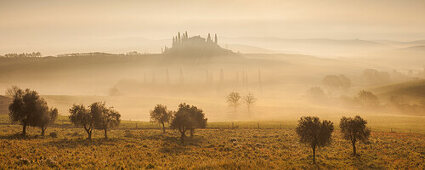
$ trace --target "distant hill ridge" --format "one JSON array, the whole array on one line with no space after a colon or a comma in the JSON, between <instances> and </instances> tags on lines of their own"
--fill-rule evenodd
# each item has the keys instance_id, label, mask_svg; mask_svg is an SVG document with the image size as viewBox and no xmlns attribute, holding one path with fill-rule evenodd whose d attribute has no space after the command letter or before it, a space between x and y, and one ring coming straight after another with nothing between
<instances>
[{"instance_id":1,"label":"distant hill ridge","mask_svg":"<svg viewBox=\"0 0 425 170\"><path fill-rule=\"evenodd\" d=\"M395 96L406 96L410 97L415 98L425 99L425 79L420 79L422 80L411 81L400 83L388 85L380 87L373 89L373 91L379 95L388 97Z\"/></svg>"}]
</instances>

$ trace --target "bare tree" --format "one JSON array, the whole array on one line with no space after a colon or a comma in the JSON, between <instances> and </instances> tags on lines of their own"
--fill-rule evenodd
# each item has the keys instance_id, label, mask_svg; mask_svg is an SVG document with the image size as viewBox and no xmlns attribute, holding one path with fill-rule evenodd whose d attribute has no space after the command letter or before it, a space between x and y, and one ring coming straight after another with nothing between
<instances>
[{"instance_id":1,"label":"bare tree","mask_svg":"<svg viewBox=\"0 0 425 170\"><path fill-rule=\"evenodd\" d=\"M323 147L329 145L331 141L331 135L334 129L333 123L330 121L325 120L321 122L320 121L318 117L300 117L302 118L298 121L298 125L296 128L296 132L300 138L300 142L308 145L312 148L313 152L313 163L317 163L315 161L315 152L317 147Z\"/></svg>"},{"instance_id":2,"label":"bare tree","mask_svg":"<svg viewBox=\"0 0 425 170\"><path fill-rule=\"evenodd\" d=\"M248 112L250 112L250 109L253 104L257 101L257 97L256 99L252 93L248 93L248 95L243 98L244 101L247 106Z\"/></svg>"},{"instance_id":3,"label":"bare tree","mask_svg":"<svg viewBox=\"0 0 425 170\"><path fill-rule=\"evenodd\" d=\"M240 101L241 97L239 93L237 92L231 92L226 98L227 102L229 105L229 106L233 107L235 112L236 112L237 108L240 104Z\"/></svg>"},{"instance_id":4,"label":"bare tree","mask_svg":"<svg viewBox=\"0 0 425 170\"><path fill-rule=\"evenodd\" d=\"M354 118L348 117L350 118L344 117L342 117L340 121L340 126L344 139L351 141L351 142L353 149L353 155L356 155L356 143L358 140L366 143L370 135L370 129L366 127L367 121L362 118L359 116L355 116Z\"/></svg>"},{"instance_id":5,"label":"bare tree","mask_svg":"<svg viewBox=\"0 0 425 170\"><path fill-rule=\"evenodd\" d=\"M150 113L151 120L152 122L156 122L162 125L163 133L165 133L165 123L169 123L169 122L172 117L172 111L168 111L166 106L164 105L159 104L155 106L155 107Z\"/></svg>"},{"instance_id":6,"label":"bare tree","mask_svg":"<svg viewBox=\"0 0 425 170\"><path fill-rule=\"evenodd\" d=\"M21 90L20 89L18 86L14 85L13 86L7 89L6 88L5 95L5 96L10 97L11 97L11 98L15 96L15 94L19 91L17 90Z\"/></svg>"}]
</instances>

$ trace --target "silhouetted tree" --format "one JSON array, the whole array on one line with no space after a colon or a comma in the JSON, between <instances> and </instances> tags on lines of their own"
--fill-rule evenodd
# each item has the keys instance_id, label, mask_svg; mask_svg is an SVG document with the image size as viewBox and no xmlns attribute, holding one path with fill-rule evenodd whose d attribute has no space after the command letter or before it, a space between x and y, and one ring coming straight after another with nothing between
<instances>
[{"instance_id":1,"label":"silhouetted tree","mask_svg":"<svg viewBox=\"0 0 425 170\"><path fill-rule=\"evenodd\" d=\"M213 42L212 41L210 34L211 33L208 33L207 40L205 40L209 43Z\"/></svg>"},{"instance_id":2,"label":"silhouetted tree","mask_svg":"<svg viewBox=\"0 0 425 170\"><path fill-rule=\"evenodd\" d=\"M53 124L56 120L58 116L58 110L56 108L52 108L47 112L43 112L42 116L41 114L40 117L40 121L39 121L37 126L41 128L41 136L43 136L45 135L45 131L49 125Z\"/></svg>"},{"instance_id":3,"label":"silhouetted tree","mask_svg":"<svg viewBox=\"0 0 425 170\"><path fill-rule=\"evenodd\" d=\"M243 98L244 101L247 106L248 112L250 112L250 109L251 107L257 100L252 93L248 93L248 95Z\"/></svg>"},{"instance_id":4,"label":"silhouetted tree","mask_svg":"<svg viewBox=\"0 0 425 170\"><path fill-rule=\"evenodd\" d=\"M29 89L27 89L24 91L18 88L14 94L12 102L9 106L9 116L12 122L18 122L23 125L23 129L22 133L25 137L26 131L27 126L38 126L44 120L42 119L48 112L48 108L47 104L43 98L41 98L37 92Z\"/></svg>"},{"instance_id":5,"label":"silhouetted tree","mask_svg":"<svg viewBox=\"0 0 425 170\"><path fill-rule=\"evenodd\" d=\"M361 90L358 94L358 98L360 102L361 105L365 107L374 107L379 105L379 101L377 96L375 96L372 92L363 90Z\"/></svg>"},{"instance_id":6,"label":"silhouetted tree","mask_svg":"<svg viewBox=\"0 0 425 170\"><path fill-rule=\"evenodd\" d=\"M323 147L329 145L331 141L331 135L334 129L333 123L330 121L325 120L321 122L320 121L318 117L300 117L302 118L298 121L298 125L296 128L296 132L300 138L300 142L308 145L312 148L313 152L313 163L315 163L315 155L316 147Z\"/></svg>"},{"instance_id":7,"label":"silhouetted tree","mask_svg":"<svg viewBox=\"0 0 425 170\"><path fill-rule=\"evenodd\" d=\"M235 112L236 112L237 108L240 104L240 101L241 97L239 93L237 92L232 92L226 97L226 101L229 105L229 106L233 107Z\"/></svg>"},{"instance_id":8,"label":"silhouetted tree","mask_svg":"<svg viewBox=\"0 0 425 170\"><path fill-rule=\"evenodd\" d=\"M365 82L366 83L370 85L383 84L390 82L391 80L390 74L386 72L381 72L375 69L365 69L363 72L362 77Z\"/></svg>"},{"instance_id":9,"label":"silhouetted tree","mask_svg":"<svg viewBox=\"0 0 425 170\"><path fill-rule=\"evenodd\" d=\"M340 121L340 126L344 139L351 141L351 142L353 149L353 155L356 155L356 145L355 145L357 141L367 142L368 139L370 135L370 129L366 127L367 121L362 118L359 116L355 116L354 118L348 117L350 118L344 117L342 117Z\"/></svg>"},{"instance_id":10,"label":"silhouetted tree","mask_svg":"<svg viewBox=\"0 0 425 170\"><path fill-rule=\"evenodd\" d=\"M197 128L205 128L206 126L207 120L202 110L199 109L195 106L191 106L187 104L183 103L179 105L179 109L178 110L173 117L174 117L171 123L171 128L176 129L180 132L182 142L184 142L184 138L186 137L186 131L190 129L191 135L192 136L193 136L194 130Z\"/></svg>"},{"instance_id":11,"label":"silhouetted tree","mask_svg":"<svg viewBox=\"0 0 425 170\"><path fill-rule=\"evenodd\" d=\"M314 101L323 102L324 99L326 99L326 96L324 91L319 87L314 87L310 88L307 92L307 94L309 98L310 99Z\"/></svg>"},{"instance_id":12,"label":"silhouetted tree","mask_svg":"<svg viewBox=\"0 0 425 170\"><path fill-rule=\"evenodd\" d=\"M203 110L199 109L195 106L191 106L189 110L190 116L193 121L194 121L193 126L191 126L190 131L190 136L193 137L194 133L196 128L205 128L207 124L207 118L205 118L205 113L204 115Z\"/></svg>"},{"instance_id":13,"label":"silhouetted tree","mask_svg":"<svg viewBox=\"0 0 425 170\"><path fill-rule=\"evenodd\" d=\"M165 133L165 123L169 123L172 117L172 112L167 110L167 107L164 105L159 104L155 106L155 107L150 113L151 120L152 122L156 122L162 125L163 133Z\"/></svg>"},{"instance_id":14,"label":"silhouetted tree","mask_svg":"<svg viewBox=\"0 0 425 170\"><path fill-rule=\"evenodd\" d=\"M18 86L14 85L11 87L6 89L5 94L5 96L11 97L13 98L19 89L20 91L20 89Z\"/></svg>"},{"instance_id":15,"label":"silhouetted tree","mask_svg":"<svg viewBox=\"0 0 425 170\"><path fill-rule=\"evenodd\" d=\"M322 84L330 90L332 91L337 90L348 90L351 86L351 80L346 77L347 76L341 75L326 75L322 81Z\"/></svg>"},{"instance_id":16,"label":"silhouetted tree","mask_svg":"<svg viewBox=\"0 0 425 170\"><path fill-rule=\"evenodd\" d=\"M91 112L83 105L76 105L74 104L69 110L70 115L69 118L74 125L78 126L82 126L87 133L88 135L88 139L90 140L92 139L92 135L93 129L95 125L95 117L92 112Z\"/></svg>"},{"instance_id":17,"label":"silhouetted tree","mask_svg":"<svg viewBox=\"0 0 425 170\"><path fill-rule=\"evenodd\" d=\"M95 102L89 106L91 114L94 115L95 119L95 128L98 129L104 130L104 136L106 140L108 138L107 133L108 129L118 126L120 122L120 118L121 116L117 111L112 108L107 108L103 102Z\"/></svg>"},{"instance_id":18,"label":"silhouetted tree","mask_svg":"<svg viewBox=\"0 0 425 170\"><path fill-rule=\"evenodd\" d=\"M112 87L109 91L109 95L112 96L119 96L120 94L120 92L117 86L116 85Z\"/></svg>"}]
</instances>

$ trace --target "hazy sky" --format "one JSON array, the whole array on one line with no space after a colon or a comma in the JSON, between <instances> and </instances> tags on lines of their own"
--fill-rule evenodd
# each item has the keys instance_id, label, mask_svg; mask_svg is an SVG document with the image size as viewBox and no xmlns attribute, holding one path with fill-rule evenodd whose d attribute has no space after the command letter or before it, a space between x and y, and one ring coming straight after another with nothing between
<instances>
[{"instance_id":1,"label":"hazy sky","mask_svg":"<svg viewBox=\"0 0 425 170\"><path fill-rule=\"evenodd\" d=\"M264 0L260 1L248 0L89 0L0 0L0 54L11 52L19 52L40 51L46 54L54 54L75 51L88 51L105 50L111 48L126 50L137 48L143 48L147 44L154 45L148 39L160 40L169 38L177 32L187 30L191 34L217 33L223 37L269 37L292 38L369 39L382 39L408 41L413 40L425 39L425 0L299 0Z\"/></svg>"}]
</instances>

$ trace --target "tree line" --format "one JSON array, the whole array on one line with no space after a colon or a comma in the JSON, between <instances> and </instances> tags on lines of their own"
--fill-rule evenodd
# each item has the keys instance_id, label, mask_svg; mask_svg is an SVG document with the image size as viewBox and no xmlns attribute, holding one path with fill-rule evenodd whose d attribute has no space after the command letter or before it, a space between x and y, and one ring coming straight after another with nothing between
<instances>
[{"instance_id":1,"label":"tree line","mask_svg":"<svg viewBox=\"0 0 425 170\"><path fill-rule=\"evenodd\" d=\"M33 57L42 57L42 54L39 52L34 52L30 53L9 53L4 55L4 57L9 58L18 58ZM1 54L0 57L2 57Z\"/></svg>"},{"instance_id":2,"label":"tree line","mask_svg":"<svg viewBox=\"0 0 425 170\"><path fill-rule=\"evenodd\" d=\"M18 122L23 126L22 134L26 136L26 129L28 126L39 127L43 136L48 126L54 123L58 116L58 112L56 108L49 108L46 101L34 90L26 89L24 90L14 86L7 90L7 94L13 97L13 101L9 106L9 115L12 122ZM150 112L151 121L162 125L162 133L166 132L165 124L169 124L170 128L177 130L180 134L180 138L183 144L187 131L192 138L196 129L206 128L207 124L207 119L203 110L193 105L182 103L178 106L177 111L168 110L167 106L160 104L156 105ZM93 129L104 130L104 138L108 138L107 133L109 129L119 126L121 119L120 113L112 107L107 107L104 102L95 102L88 106L80 104L74 104L69 110L69 119L75 126L84 128L88 136L87 139L92 140ZM324 147L331 144L334 127L333 122L326 120L321 121L318 117L305 116L307 117L301 117L295 130L300 139L300 143L304 143L312 149L313 155L313 162L315 163L316 148L320 147ZM359 116L352 117L342 117L339 124L343 138L349 141L352 146L353 151L353 155L357 155L356 143L360 141L364 143L368 141L371 131L366 125L368 122ZM238 96L238 94L233 92L229 96L233 97Z\"/></svg>"}]
</instances>

